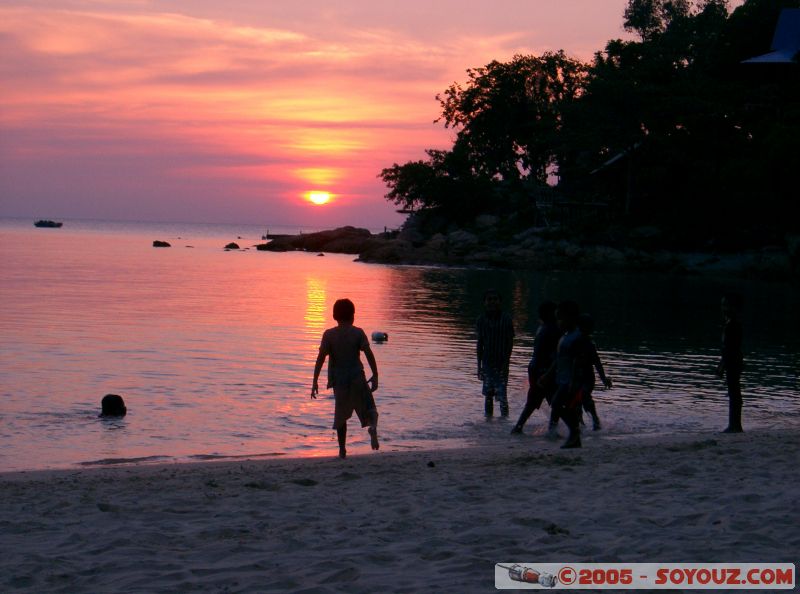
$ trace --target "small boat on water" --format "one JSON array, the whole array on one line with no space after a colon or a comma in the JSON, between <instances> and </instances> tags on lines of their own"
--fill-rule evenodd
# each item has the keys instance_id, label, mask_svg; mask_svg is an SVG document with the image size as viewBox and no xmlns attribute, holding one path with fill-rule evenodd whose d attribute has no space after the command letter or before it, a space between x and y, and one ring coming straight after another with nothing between
<instances>
[{"instance_id":1,"label":"small boat on water","mask_svg":"<svg viewBox=\"0 0 800 594\"><path fill-rule=\"evenodd\" d=\"M58 228L62 227L63 223L50 220L39 220L34 222L34 226L41 228Z\"/></svg>"}]
</instances>

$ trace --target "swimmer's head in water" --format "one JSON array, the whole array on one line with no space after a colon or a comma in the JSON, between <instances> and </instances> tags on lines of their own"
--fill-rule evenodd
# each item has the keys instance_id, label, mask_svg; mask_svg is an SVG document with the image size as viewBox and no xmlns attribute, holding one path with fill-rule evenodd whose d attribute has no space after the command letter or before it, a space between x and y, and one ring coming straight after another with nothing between
<instances>
[{"instance_id":1,"label":"swimmer's head in water","mask_svg":"<svg viewBox=\"0 0 800 594\"><path fill-rule=\"evenodd\" d=\"M127 411L123 398L121 396L114 394L107 394L101 401L101 416L118 417L125 416Z\"/></svg>"}]
</instances>

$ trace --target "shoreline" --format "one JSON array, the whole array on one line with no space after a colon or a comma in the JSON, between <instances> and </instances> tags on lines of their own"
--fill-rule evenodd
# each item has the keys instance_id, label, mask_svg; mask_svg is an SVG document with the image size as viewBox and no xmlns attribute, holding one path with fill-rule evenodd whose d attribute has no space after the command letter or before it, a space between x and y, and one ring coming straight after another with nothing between
<instances>
[{"instance_id":1,"label":"shoreline","mask_svg":"<svg viewBox=\"0 0 800 594\"><path fill-rule=\"evenodd\" d=\"M482 592L494 590L494 562L796 562L800 546L796 508L800 428L727 435L709 432L596 441L580 450L564 451L551 442L509 439L507 444L432 451L384 452L339 458L288 458L13 472L0 474L0 546L4 551L0 587L9 592L183 591L416 592L425 590Z\"/></svg>"},{"instance_id":2,"label":"shoreline","mask_svg":"<svg viewBox=\"0 0 800 594\"><path fill-rule=\"evenodd\" d=\"M268 465L274 463L279 465L286 464L321 463L325 461L347 463L351 461L382 457L402 458L415 457L457 456L463 453L492 452L522 449L536 450L541 454L567 454L559 449L565 437L554 440L547 439L544 434L532 434L525 432L522 437L509 435L504 431L498 439L488 444L390 450L382 444L380 451L371 451L367 445L352 453L348 444L348 458L339 460L335 444L331 445L329 454L303 456L281 453L221 456L205 459L148 460L135 458L125 461L105 463L87 462L65 467L0 470L0 484L5 480L13 481L30 479L43 480L65 474L125 471L161 472L167 469L184 468L189 469L242 464ZM664 431L659 433L602 435L598 434L592 440L592 431L583 429L584 446L576 450L578 454L609 447L622 447L626 445L647 446L647 441L657 444L707 439L728 438L716 430L675 432ZM743 435L773 434L772 430L758 428L753 430L747 430ZM566 434L566 429L562 426L560 431ZM797 431L800 440L800 427Z\"/></svg>"},{"instance_id":3,"label":"shoreline","mask_svg":"<svg viewBox=\"0 0 800 594\"><path fill-rule=\"evenodd\" d=\"M399 231L374 234L367 230L349 226L313 233L286 236L256 246L256 250L273 252L302 251L358 255L357 261L368 263L457 267L482 267L545 271L550 270L565 270L635 272L653 271L684 275L712 274L722 276L749 277L767 280L797 280L800 273L800 239L792 237L787 248L773 246L736 252L692 251L678 251L644 240L638 245L624 247L568 240L564 238L548 237L548 230L533 228L507 237L493 227L468 231L460 229L444 234L424 235L412 225Z\"/></svg>"},{"instance_id":4,"label":"shoreline","mask_svg":"<svg viewBox=\"0 0 800 594\"><path fill-rule=\"evenodd\" d=\"M302 455L292 452L270 452L266 453L173 457L161 455L79 462L64 466L32 468L0 469L0 486L4 480L47 479L58 475L128 471L148 473L178 468L200 468L241 464L301 464L327 460L339 461L337 446L332 442L328 452ZM566 428L562 426L558 440L549 440L546 436L546 425L538 425L535 419L521 435L509 435L508 429L514 424L509 423L500 430L489 435L476 436L473 440L449 439L442 442L427 442L424 446L398 447L392 442L381 441L381 450L372 451L368 443L348 443L348 456L342 463L374 457L435 457L441 455L457 455L467 452L526 449L553 454L563 453L560 448L566 438ZM701 439L714 439L720 432L714 429L703 430L691 429L677 430L671 429L642 433L610 433L606 430L594 432L584 427L582 431L583 446L577 453L609 447ZM746 430L749 435L787 430L786 425L777 425L769 431L762 426ZM437 448L436 443L446 444Z\"/></svg>"},{"instance_id":5,"label":"shoreline","mask_svg":"<svg viewBox=\"0 0 800 594\"><path fill-rule=\"evenodd\" d=\"M260 467L308 464L312 466L338 463L343 465L357 461L369 464L369 459L395 458L401 463L410 462L405 458L423 458L430 459L466 456L490 457L506 451L526 451L542 455L567 455L573 451L577 455L622 448L672 447L673 444L692 443L699 441L742 440L747 437L768 438L782 432L795 436L800 449L800 428L779 426L774 429L757 428L731 436L716 430L675 432L666 430L662 432L637 434L629 433L610 435L583 429L584 446L575 450L561 450L566 434L562 425L562 436L556 440L550 440L542 433L533 434L526 432L522 436L508 435L505 431L490 443L471 445L390 450L382 444L382 450L374 451L365 446L350 452L345 460L339 459L335 444L331 446L329 454L300 456L284 453L220 456L206 459L136 460L96 464L92 462L65 467L7 470L0 470L0 483L30 480L42 481L67 475L90 475L96 473L155 474L177 469L192 471L205 469L224 470L228 467L246 464Z\"/></svg>"},{"instance_id":6,"label":"shoreline","mask_svg":"<svg viewBox=\"0 0 800 594\"><path fill-rule=\"evenodd\" d=\"M565 426L560 428L565 435L557 440L548 440L543 433L529 433L537 423L533 422L521 436L508 434L506 426L501 433L495 435L490 443L441 447L426 447L395 449L381 441L380 451L372 451L365 443L358 446L348 443L348 457L344 460L339 460L336 445L332 443L329 454L303 456L280 452L207 457L195 459L185 458L165 459L161 456L113 460L109 462L86 462L64 467L0 470L0 484L5 480L13 481L30 479L44 480L64 474L124 471L162 472L166 469L184 468L189 469L244 464L268 465L272 463L285 464L321 463L326 460L346 464L350 461L381 457L417 457L456 456L468 452L526 449L535 450L542 454L567 453L560 450L566 434ZM711 439L720 432L714 430L702 431L663 432L638 434L632 433L609 434L602 432L595 433L584 428L582 434L585 445L576 452L588 452L594 449L636 444L644 445L640 442L689 441L706 438ZM769 433L764 428L748 429L747 434ZM543 431L547 427L536 427Z\"/></svg>"}]
</instances>

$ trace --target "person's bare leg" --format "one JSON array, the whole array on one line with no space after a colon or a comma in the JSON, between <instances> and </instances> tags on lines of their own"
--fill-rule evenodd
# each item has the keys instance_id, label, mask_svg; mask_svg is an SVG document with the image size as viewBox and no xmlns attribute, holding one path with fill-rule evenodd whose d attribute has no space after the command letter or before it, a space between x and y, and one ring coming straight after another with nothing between
<instances>
[{"instance_id":1,"label":"person's bare leg","mask_svg":"<svg viewBox=\"0 0 800 594\"><path fill-rule=\"evenodd\" d=\"M376 412L373 412L371 416L371 422L368 431L370 435L371 441L371 446L373 450L377 450L380 448L377 433L377 424L378 416Z\"/></svg>"},{"instance_id":2,"label":"person's bare leg","mask_svg":"<svg viewBox=\"0 0 800 594\"><path fill-rule=\"evenodd\" d=\"M345 442L346 444L347 427L345 423L343 426L337 429L337 436L339 447L339 458L346 458L346 453Z\"/></svg>"}]
</instances>

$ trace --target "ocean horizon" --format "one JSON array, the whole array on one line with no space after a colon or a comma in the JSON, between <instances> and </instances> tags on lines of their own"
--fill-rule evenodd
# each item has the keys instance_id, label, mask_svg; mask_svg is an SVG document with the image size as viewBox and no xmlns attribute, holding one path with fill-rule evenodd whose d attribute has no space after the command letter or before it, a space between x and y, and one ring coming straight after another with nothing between
<instances>
[{"instance_id":1,"label":"ocean horizon","mask_svg":"<svg viewBox=\"0 0 800 594\"><path fill-rule=\"evenodd\" d=\"M311 224L284 222L271 223L217 222L163 221L140 220L45 217L0 216L0 227L21 229L27 227L40 220L49 220L65 223L61 229L86 232L111 232L128 233L140 231L158 231L176 236L187 234L215 237L241 236L251 238L255 237L259 239L268 232L276 234L290 234L311 233L333 228L342 227L347 225L332 225L322 226ZM384 227L350 225L355 227L366 228L373 233L384 232Z\"/></svg>"}]
</instances>

